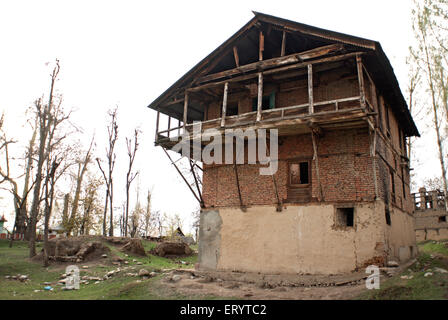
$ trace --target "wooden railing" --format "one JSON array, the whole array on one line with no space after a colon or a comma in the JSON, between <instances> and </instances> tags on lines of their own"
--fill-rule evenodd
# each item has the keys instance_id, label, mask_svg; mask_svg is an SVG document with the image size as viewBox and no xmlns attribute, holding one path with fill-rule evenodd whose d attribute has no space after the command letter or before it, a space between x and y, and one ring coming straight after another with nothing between
<instances>
[{"instance_id":1,"label":"wooden railing","mask_svg":"<svg viewBox=\"0 0 448 320\"><path fill-rule=\"evenodd\" d=\"M314 111L311 115L308 103L288 107L263 110L261 114L261 123L278 121L294 119L316 115L331 114L333 115L339 113L356 110L361 110L361 97L359 96L352 97L318 102L314 102ZM221 127L222 117L200 122L201 131L212 128L220 129L220 128L229 128L257 123L257 111L231 116L227 116L225 122L225 126ZM179 136L183 134L183 125L175 127L157 132L159 138L167 138ZM190 123L185 126L188 132L192 132L194 124Z\"/></svg>"}]
</instances>

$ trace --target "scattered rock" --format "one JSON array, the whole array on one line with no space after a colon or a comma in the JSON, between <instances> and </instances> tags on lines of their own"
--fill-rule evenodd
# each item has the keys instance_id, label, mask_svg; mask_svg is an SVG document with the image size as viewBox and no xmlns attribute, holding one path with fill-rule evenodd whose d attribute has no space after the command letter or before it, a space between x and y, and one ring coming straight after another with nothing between
<instances>
[{"instance_id":1,"label":"scattered rock","mask_svg":"<svg viewBox=\"0 0 448 320\"><path fill-rule=\"evenodd\" d=\"M402 279L403 279L410 280L408 279L413 279L413 276L411 275L405 275L400 277Z\"/></svg>"},{"instance_id":2,"label":"scattered rock","mask_svg":"<svg viewBox=\"0 0 448 320\"><path fill-rule=\"evenodd\" d=\"M115 273L115 271L113 270L111 271L110 271L105 275L108 277L110 277L114 275Z\"/></svg>"},{"instance_id":3,"label":"scattered rock","mask_svg":"<svg viewBox=\"0 0 448 320\"><path fill-rule=\"evenodd\" d=\"M107 258L109 256L107 254L103 254L102 257L103 258Z\"/></svg>"},{"instance_id":4,"label":"scattered rock","mask_svg":"<svg viewBox=\"0 0 448 320\"><path fill-rule=\"evenodd\" d=\"M28 277L27 275L22 275L18 277L19 281L24 282L30 279Z\"/></svg>"},{"instance_id":5,"label":"scattered rock","mask_svg":"<svg viewBox=\"0 0 448 320\"><path fill-rule=\"evenodd\" d=\"M395 261L391 261L393 260L389 261L388 260L387 265L389 267L399 267L399 263Z\"/></svg>"},{"instance_id":6,"label":"scattered rock","mask_svg":"<svg viewBox=\"0 0 448 320\"><path fill-rule=\"evenodd\" d=\"M432 276L434 274L431 272L426 272L424 275L424 277Z\"/></svg>"},{"instance_id":7,"label":"scattered rock","mask_svg":"<svg viewBox=\"0 0 448 320\"><path fill-rule=\"evenodd\" d=\"M148 270L144 269L140 269L138 273L138 276L142 277L146 276L150 276L150 272Z\"/></svg>"},{"instance_id":8,"label":"scattered rock","mask_svg":"<svg viewBox=\"0 0 448 320\"><path fill-rule=\"evenodd\" d=\"M95 284L99 284L100 282L101 281L96 281Z\"/></svg>"},{"instance_id":9,"label":"scattered rock","mask_svg":"<svg viewBox=\"0 0 448 320\"><path fill-rule=\"evenodd\" d=\"M130 263L128 261L124 261L124 264L127 265Z\"/></svg>"},{"instance_id":10,"label":"scattered rock","mask_svg":"<svg viewBox=\"0 0 448 320\"><path fill-rule=\"evenodd\" d=\"M173 282L177 282L181 280L182 279L180 275L174 275L171 277L171 281Z\"/></svg>"},{"instance_id":11,"label":"scattered rock","mask_svg":"<svg viewBox=\"0 0 448 320\"><path fill-rule=\"evenodd\" d=\"M150 277L154 277L158 275L157 274L156 272L151 272L150 275Z\"/></svg>"},{"instance_id":12,"label":"scattered rock","mask_svg":"<svg viewBox=\"0 0 448 320\"><path fill-rule=\"evenodd\" d=\"M85 265L81 267L83 268L81 269L88 269L90 267L86 265Z\"/></svg>"},{"instance_id":13,"label":"scattered rock","mask_svg":"<svg viewBox=\"0 0 448 320\"><path fill-rule=\"evenodd\" d=\"M11 279L11 276L7 275L6 277L5 275L5 279Z\"/></svg>"},{"instance_id":14,"label":"scattered rock","mask_svg":"<svg viewBox=\"0 0 448 320\"><path fill-rule=\"evenodd\" d=\"M435 267L434 270L435 272L442 273L448 273L448 271L445 269L437 267Z\"/></svg>"},{"instance_id":15,"label":"scattered rock","mask_svg":"<svg viewBox=\"0 0 448 320\"><path fill-rule=\"evenodd\" d=\"M135 263L138 265L143 265L143 263L139 261L140 262Z\"/></svg>"}]
</instances>

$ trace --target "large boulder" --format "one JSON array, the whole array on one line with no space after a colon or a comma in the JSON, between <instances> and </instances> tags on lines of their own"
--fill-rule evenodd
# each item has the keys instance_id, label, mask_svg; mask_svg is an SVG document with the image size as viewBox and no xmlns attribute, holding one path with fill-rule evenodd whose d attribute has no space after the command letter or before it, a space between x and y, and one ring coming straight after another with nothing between
<instances>
[{"instance_id":1,"label":"large boulder","mask_svg":"<svg viewBox=\"0 0 448 320\"><path fill-rule=\"evenodd\" d=\"M173 255L180 256L187 255L191 255L193 251L192 250L186 243L178 242L162 242L157 245L152 251L153 254L164 257L164 256Z\"/></svg>"},{"instance_id":2,"label":"large boulder","mask_svg":"<svg viewBox=\"0 0 448 320\"><path fill-rule=\"evenodd\" d=\"M130 253L141 256L146 256L146 253L144 248L140 239L130 239L121 249L122 251Z\"/></svg>"}]
</instances>

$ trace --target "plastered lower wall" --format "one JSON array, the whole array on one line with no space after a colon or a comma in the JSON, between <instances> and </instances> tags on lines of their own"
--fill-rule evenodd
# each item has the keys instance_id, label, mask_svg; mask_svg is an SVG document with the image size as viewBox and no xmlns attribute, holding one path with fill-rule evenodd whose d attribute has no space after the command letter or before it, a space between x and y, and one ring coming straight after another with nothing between
<instances>
[{"instance_id":1,"label":"plastered lower wall","mask_svg":"<svg viewBox=\"0 0 448 320\"><path fill-rule=\"evenodd\" d=\"M269 273L330 274L346 273L367 265L386 259L389 252L398 254L401 247L408 247L400 254L404 257L404 251L411 252L410 246L415 246L414 224L401 212L392 214L392 225L396 224L396 227L386 227L383 201L358 203L355 207L355 227L335 227L335 206L331 204L319 204L303 206L288 206L281 212L277 212L275 206L260 206L248 208L246 213L237 208L221 208L217 210L204 210L201 215L199 258L200 268L207 269ZM207 242L211 235L215 235L214 241ZM204 237L205 232L208 236Z\"/></svg>"}]
</instances>

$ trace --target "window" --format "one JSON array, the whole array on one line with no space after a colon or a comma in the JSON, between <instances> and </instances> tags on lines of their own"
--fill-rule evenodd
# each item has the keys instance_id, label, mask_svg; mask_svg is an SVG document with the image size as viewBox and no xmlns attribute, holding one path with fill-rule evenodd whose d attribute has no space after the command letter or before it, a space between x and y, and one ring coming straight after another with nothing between
<instances>
[{"instance_id":1,"label":"window","mask_svg":"<svg viewBox=\"0 0 448 320\"><path fill-rule=\"evenodd\" d=\"M273 92L269 95L265 96L262 97L262 110L274 109L275 107L275 92ZM258 101L258 97L256 97L252 99L252 111L257 111Z\"/></svg>"},{"instance_id":2,"label":"window","mask_svg":"<svg viewBox=\"0 0 448 320\"><path fill-rule=\"evenodd\" d=\"M289 173L289 181L290 185L305 185L309 184L309 163L307 162L302 162L298 163L292 163L290 164Z\"/></svg>"},{"instance_id":3,"label":"window","mask_svg":"<svg viewBox=\"0 0 448 320\"><path fill-rule=\"evenodd\" d=\"M446 216L440 216L438 219L439 223L442 223L447 221L446 218Z\"/></svg>"},{"instance_id":4,"label":"window","mask_svg":"<svg viewBox=\"0 0 448 320\"><path fill-rule=\"evenodd\" d=\"M349 207L345 208L336 208L336 226L341 227L353 227L354 225L354 208L352 207Z\"/></svg>"},{"instance_id":5,"label":"window","mask_svg":"<svg viewBox=\"0 0 448 320\"><path fill-rule=\"evenodd\" d=\"M388 209L386 206L385 211L385 217L387 225L391 226L389 225L391 225L391 220L389 207Z\"/></svg>"}]
</instances>

